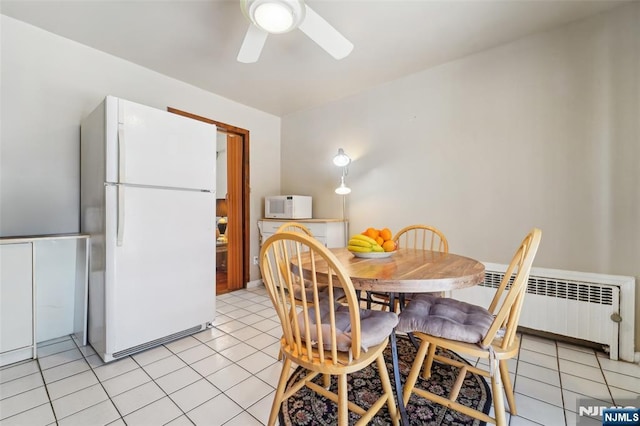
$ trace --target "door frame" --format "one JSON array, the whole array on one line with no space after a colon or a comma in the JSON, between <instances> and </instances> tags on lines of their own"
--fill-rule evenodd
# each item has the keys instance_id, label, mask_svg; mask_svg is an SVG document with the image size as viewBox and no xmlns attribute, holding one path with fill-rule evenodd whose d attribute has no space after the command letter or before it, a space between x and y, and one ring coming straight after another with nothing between
<instances>
[{"instance_id":1,"label":"door frame","mask_svg":"<svg viewBox=\"0 0 640 426\"><path fill-rule=\"evenodd\" d=\"M228 174L234 174L240 176L240 185L228 185L229 188L238 188L234 194L230 194L227 202L229 211L237 217L242 217L242 221L229 221L227 235L241 235L241 245L231 243L228 248L227 258L228 286L229 291L237 290L245 287L249 280L250 234L249 225L250 221L249 146L250 132L247 130L171 107L167 107L167 111L183 116L214 125L232 136L233 141L237 140L242 144L240 156L235 156L233 160L228 163ZM230 135L226 138L229 142ZM216 143L215 139L212 143Z\"/></svg>"}]
</instances>

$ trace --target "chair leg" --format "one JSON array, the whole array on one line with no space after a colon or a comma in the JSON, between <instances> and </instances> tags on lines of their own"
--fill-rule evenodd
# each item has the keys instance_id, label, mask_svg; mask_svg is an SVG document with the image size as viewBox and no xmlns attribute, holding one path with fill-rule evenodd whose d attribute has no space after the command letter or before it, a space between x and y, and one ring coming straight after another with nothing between
<instances>
[{"instance_id":1,"label":"chair leg","mask_svg":"<svg viewBox=\"0 0 640 426\"><path fill-rule=\"evenodd\" d=\"M430 345L426 360L424 362L423 369L422 378L426 379L430 378L431 374L431 370L435 353L437 346L435 345Z\"/></svg>"},{"instance_id":2,"label":"chair leg","mask_svg":"<svg viewBox=\"0 0 640 426\"><path fill-rule=\"evenodd\" d=\"M503 386L501 378L501 373L497 370L499 367L499 362L496 360L490 362L495 362L494 369L494 373L492 378L491 376L491 382L493 398L494 410L496 421L497 426L506 426L506 417L504 401L504 393Z\"/></svg>"},{"instance_id":3,"label":"chair leg","mask_svg":"<svg viewBox=\"0 0 640 426\"><path fill-rule=\"evenodd\" d=\"M381 353L376 361L382 385L384 393L387 395L387 404L390 415L394 426L398 425L399 421L397 413L397 409L392 388L391 385L389 376L383 354Z\"/></svg>"},{"instance_id":4,"label":"chair leg","mask_svg":"<svg viewBox=\"0 0 640 426\"><path fill-rule=\"evenodd\" d=\"M330 388L331 384L331 375L327 374L324 374L323 377L323 382L324 388L328 390Z\"/></svg>"},{"instance_id":5,"label":"chair leg","mask_svg":"<svg viewBox=\"0 0 640 426\"><path fill-rule=\"evenodd\" d=\"M513 389L508 370L507 360L499 360L501 379L504 386L505 395L508 403L509 411L513 416L517 416L517 412L514 394L513 393Z\"/></svg>"},{"instance_id":6,"label":"chair leg","mask_svg":"<svg viewBox=\"0 0 640 426\"><path fill-rule=\"evenodd\" d=\"M338 426L348 426L348 395L347 391L348 387L347 382L347 374L342 374L338 376Z\"/></svg>"},{"instance_id":7,"label":"chair leg","mask_svg":"<svg viewBox=\"0 0 640 426\"><path fill-rule=\"evenodd\" d=\"M412 392L414 388L425 358L427 351L430 347L436 345L430 345L428 341L423 340L419 347L417 352L409 374L405 383L403 391L403 400L405 405L407 405Z\"/></svg>"},{"instance_id":8,"label":"chair leg","mask_svg":"<svg viewBox=\"0 0 640 426\"><path fill-rule=\"evenodd\" d=\"M287 380L288 379L291 367L291 360L285 357L279 381L274 398L268 422L268 426L274 426L276 421L277 416L279 412L280 407L282 403Z\"/></svg>"}]
</instances>

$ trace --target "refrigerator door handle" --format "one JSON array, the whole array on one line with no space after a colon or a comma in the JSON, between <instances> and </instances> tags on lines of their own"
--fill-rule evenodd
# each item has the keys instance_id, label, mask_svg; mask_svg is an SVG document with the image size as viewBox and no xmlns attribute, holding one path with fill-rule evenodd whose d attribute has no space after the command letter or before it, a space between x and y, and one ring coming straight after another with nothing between
<instances>
[{"instance_id":1,"label":"refrigerator door handle","mask_svg":"<svg viewBox=\"0 0 640 426\"><path fill-rule=\"evenodd\" d=\"M123 245L124 231L124 225L125 227L124 218L124 196L125 186L120 184L117 187L117 195L118 199L117 204L117 222L116 245L119 247Z\"/></svg>"},{"instance_id":2,"label":"refrigerator door handle","mask_svg":"<svg viewBox=\"0 0 640 426\"><path fill-rule=\"evenodd\" d=\"M119 124L118 129L118 183L125 183L125 147L124 128L124 124Z\"/></svg>"},{"instance_id":3,"label":"refrigerator door handle","mask_svg":"<svg viewBox=\"0 0 640 426\"><path fill-rule=\"evenodd\" d=\"M124 230L124 186L121 184L125 182L125 149L124 126L123 124L119 124L118 129L118 180L119 184L117 186L117 223L116 246L123 246Z\"/></svg>"}]
</instances>

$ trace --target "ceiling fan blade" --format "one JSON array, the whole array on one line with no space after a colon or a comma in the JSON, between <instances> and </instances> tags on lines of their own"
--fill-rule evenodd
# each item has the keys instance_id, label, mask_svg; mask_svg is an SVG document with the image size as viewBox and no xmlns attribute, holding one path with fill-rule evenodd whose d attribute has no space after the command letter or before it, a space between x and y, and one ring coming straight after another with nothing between
<instances>
[{"instance_id":1,"label":"ceiling fan blade","mask_svg":"<svg viewBox=\"0 0 640 426\"><path fill-rule=\"evenodd\" d=\"M237 61L244 63L255 63L259 58L268 35L269 34L252 24L250 24L237 57Z\"/></svg>"},{"instance_id":2,"label":"ceiling fan blade","mask_svg":"<svg viewBox=\"0 0 640 426\"><path fill-rule=\"evenodd\" d=\"M341 59L349 55L354 47L352 43L348 40L330 24L307 5L305 17L299 28L302 31L311 39L336 59Z\"/></svg>"}]
</instances>

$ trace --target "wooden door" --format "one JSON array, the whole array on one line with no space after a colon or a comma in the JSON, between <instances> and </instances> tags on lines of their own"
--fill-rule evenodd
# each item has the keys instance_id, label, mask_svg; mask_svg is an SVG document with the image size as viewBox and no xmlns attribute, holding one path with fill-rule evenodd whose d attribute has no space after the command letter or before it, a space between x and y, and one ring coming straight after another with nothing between
<instances>
[{"instance_id":1,"label":"wooden door","mask_svg":"<svg viewBox=\"0 0 640 426\"><path fill-rule=\"evenodd\" d=\"M228 290L232 291L244 287L243 274L242 276L243 266L243 224L244 220L242 199L243 189L243 142L241 136L233 134L227 134L227 193L228 221L227 238L228 242L227 265Z\"/></svg>"}]
</instances>

